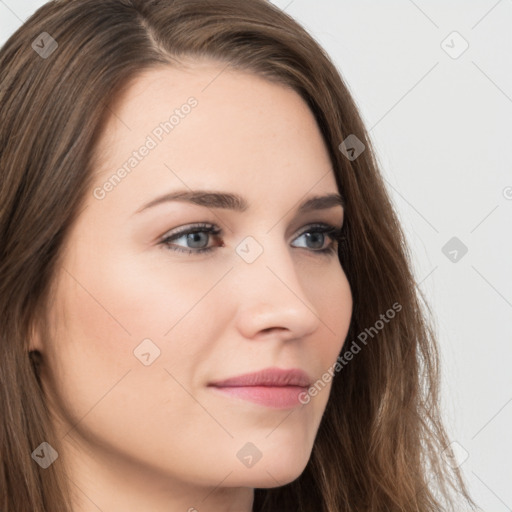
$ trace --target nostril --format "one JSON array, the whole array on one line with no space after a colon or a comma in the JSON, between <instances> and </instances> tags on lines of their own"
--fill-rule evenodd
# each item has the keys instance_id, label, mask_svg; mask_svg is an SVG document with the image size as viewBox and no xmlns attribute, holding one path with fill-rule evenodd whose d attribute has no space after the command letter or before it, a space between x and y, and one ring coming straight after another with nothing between
<instances>
[{"instance_id":1,"label":"nostril","mask_svg":"<svg viewBox=\"0 0 512 512\"><path fill-rule=\"evenodd\" d=\"M271 332L275 330L286 330L286 328L282 327L271 327L262 330L263 333Z\"/></svg>"}]
</instances>

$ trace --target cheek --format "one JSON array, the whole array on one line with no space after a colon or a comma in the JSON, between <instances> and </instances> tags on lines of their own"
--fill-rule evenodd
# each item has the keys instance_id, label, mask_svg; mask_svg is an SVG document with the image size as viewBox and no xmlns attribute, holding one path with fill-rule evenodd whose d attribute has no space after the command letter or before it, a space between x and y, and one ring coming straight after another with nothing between
<instances>
[{"instance_id":1,"label":"cheek","mask_svg":"<svg viewBox=\"0 0 512 512\"><path fill-rule=\"evenodd\" d=\"M162 265L168 261L161 257L155 264L136 265L117 253L107 261L94 260L90 253L90 260L69 258L60 279L52 320L52 343L48 346L49 368L46 379L52 390L62 414L73 425L87 414L87 420L91 419L108 403L108 410L103 418L108 422L97 431L117 431L125 421L132 423L135 430L139 428L131 416L136 415L143 429L144 419L163 413L166 404L173 403L173 409L166 412L167 424L174 414L184 415L191 402L177 382L190 389L195 369L215 346L210 341L221 334L216 330L229 322L216 311L216 315L207 314L219 305L219 296L208 294L220 277L215 274L194 280L191 269L186 273L177 265Z\"/></svg>"},{"instance_id":2,"label":"cheek","mask_svg":"<svg viewBox=\"0 0 512 512\"><path fill-rule=\"evenodd\" d=\"M105 307L125 328L133 340L156 337L167 339L182 326L182 322L190 317L197 317L204 322L209 320L205 315L206 303L211 309L211 304L202 300L213 290L230 266L205 262L195 263L192 257L171 255L169 250L162 247L151 248L146 254L129 253L125 255L112 246L104 250L108 257L108 261L100 262L105 280L95 275L85 276L96 287ZM217 289L214 294L222 294Z\"/></svg>"},{"instance_id":3,"label":"cheek","mask_svg":"<svg viewBox=\"0 0 512 512\"><path fill-rule=\"evenodd\" d=\"M308 354L307 362L309 366L316 368L315 381L309 391L303 398L314 411L315 423L315 432L323 414L331 392L333 380L337 374L335 366L338 357L343 349L350 325L353 308L353 299L351 289L346 275L342 268L335 264L330 270L322 274L313 275L309 272L306 284L308 288L307 295L316 309L319 319L319 332L314 335L308 348Z\"/></svg>"},{"instance_id":4,"label":"cheek","mask_svg":"<svg viewBox=\"0 0 512 512\"><path fill-rule=\"evenodd\" d=\"M133 365L133 356L131 352L132 339L122 318L117 315L112 303L97 282L92 282L69 267L68 271L63 273L59 285L56 301L53 305L51 342L45 347L48 364L47 380L60 410L60 414L71 424L75 424L88 413ZM104 279L103 286L108 288L108 282Z\"/></svg>"},{"instance_id":5,"label":"cheek","mask_svg":"<svg viewBox=\"0 0 512 512\"><path fill-rule=\"evenodd\" d=\"M316 282L308 279L308 285L310 289L309 295L312 303L316 306L317 313L320 319L319 329L324 334L317 337L318 351L322 358L322 367L329 366L337 357L346 339L351 319L353 308L353 299L351 289L346 275L341 267L335 264L331 271L324 273Z\"/></svg>"},{"instance_id":6,"label":"cheek","mask_svg":"<svg viewBox=\"0 0 512 512\"><path fill-rule=\"evenodd\" d=\"M183 317L183 303L178 298L173 301L171 292L164 295L148 293L135 285L140 276L118 281L111 272L108 279L85 280L82 274L80 281L87 286L87 291L70 277L63 278L53 316L53 329L46 386L52 402L57 408L57 417L63 420L61 435L69 440L85 439L89 444L107 446L119 453L167 467L177 452L176 439L180 439L183 452L193 452L198 437L207 439L213 437L215 424L202 434L199 427L182 434L184 417L197 426L205 424L205 411L185 390L193 389L191 378L202 354L201 342L209 343L204 330L198 330L197 310ZM154 356L152 345L146 345L143 352L138 352L139 360L133 352L143 339L152 339L160 352L158 357L148 365L144 365L144 352L149 352L152 360ZM176 324L167 337L163 334ZM180 312L171 314L175 306ZM206 323L203 329L211 327Z\"/></svg>"}]
</instances>

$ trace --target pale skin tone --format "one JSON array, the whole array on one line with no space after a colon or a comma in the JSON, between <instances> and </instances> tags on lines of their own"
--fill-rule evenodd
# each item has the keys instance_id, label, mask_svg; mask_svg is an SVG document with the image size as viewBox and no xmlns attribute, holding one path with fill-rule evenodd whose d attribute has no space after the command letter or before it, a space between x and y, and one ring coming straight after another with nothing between
<instances>
[{"instance_id":1,"label":"pale skin tone","mask_svg":"<svg viewBox=\"0 0 512 512\"><path fill-rule=\"evenodd\" d=\"M94 187L100 187L145 141L147 136L192 96L199 102L102 201L91 191L65 245L50 317L51 338L35 337L30 347L43 355L42 379L63 444L56 463L68 463L76 512L123 512L252 511L254 489L283 486L299 477L308 462L332 383L304 405L282 410L216 394L206 386L209 382L271 367L303 369L317 381L335 362L347 335L352 309L352 293L336 253L317 252L337 242L309 226L319 224L342 227L344 211L340 205L298 214L297 206L310 197L339 193L329 156L313 115L298 93L255 75L224 69L225 64L193 61L186 70L166 67L147 71L134 82L120 102L100 142ZM167 192L204 189L241 195L250 206L244 212L180 202L164 202L136 213L141 207ZM175 238L170 245L190 250L211 246L212 252L195 254L170 250L160 240L195 223L211 224L223 230L221 235L203 234ZM257 241L264 251L249 264L235 250L247 236ZM147 338L161 351L152 363L144 366L133 351ZM263 455L250 469L236 455L250 441Z\"/></svg>"}]
</instances>

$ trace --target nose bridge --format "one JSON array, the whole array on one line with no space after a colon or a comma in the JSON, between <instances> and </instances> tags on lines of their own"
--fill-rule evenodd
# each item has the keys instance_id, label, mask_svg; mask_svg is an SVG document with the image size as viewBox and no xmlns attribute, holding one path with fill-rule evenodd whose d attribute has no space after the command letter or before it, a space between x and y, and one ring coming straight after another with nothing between
<instances>
[{"instance_id":1,"label":"nose bridge","mask_svg":"<svg viewBox=\"0 0 512 512\"><path fill-rule=\"evenodd\" d=\"M304 290L289 248L276 232L270 235L248 236L236 247L236 251L241 260L237 265L236 278L240 288L239 305L245 325L252 325L251 330L266 329L277 327L289 329L296 336L302 336L313 331L317 328L319 320L317 311Z\"/></svg>"}]
</instances>

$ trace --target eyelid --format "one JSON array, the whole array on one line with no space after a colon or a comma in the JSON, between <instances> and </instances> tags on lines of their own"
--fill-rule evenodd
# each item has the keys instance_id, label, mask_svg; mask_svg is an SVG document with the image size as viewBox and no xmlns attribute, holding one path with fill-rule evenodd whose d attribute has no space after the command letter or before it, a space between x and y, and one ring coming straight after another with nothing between
<instances>
[{"instance_id":1,"label":"eyelid","mask_svg":"<svg viewBox=\"0 0 512 512\"><path fill-rule=\"evenodd\" d=\"M210 234L223 234L223 230L219 227L214 224L210 223L193 223L184 225L167 232L160 237L160 241L176 235L186 234L194 230L201 232L201 230L206 230L210 231Z\"/></svg>"}]
</instances>

